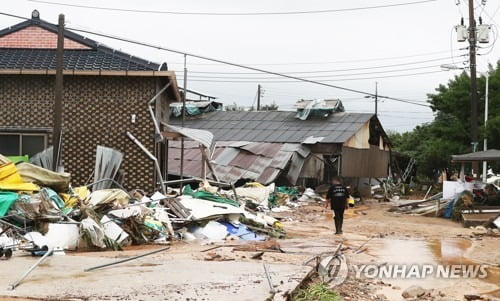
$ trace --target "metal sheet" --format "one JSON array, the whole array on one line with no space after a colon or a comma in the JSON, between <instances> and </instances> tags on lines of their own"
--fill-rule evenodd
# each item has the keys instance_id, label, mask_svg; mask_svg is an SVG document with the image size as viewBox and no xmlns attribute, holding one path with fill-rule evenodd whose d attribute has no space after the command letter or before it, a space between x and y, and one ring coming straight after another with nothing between
<instances>
[{"instance_id":1,"label":"metal sheet","mask_svg":"<svg viewBox=\"0 0 500 301\"><path fill-rule=\"evenodd\" d=\"M206 147L209 151L209 157L214 149L215 144L214 143L214 135L209 131L184 127L179 127L172 125L167 125L167 129L170 131L182 134L184 136L199 142Z\"/></svg>"},{"instance_id":2,"label":"metal sheet","mask_svg":"<svg viewBox=\"0 0 500 301\"><path fill-rule=\"evenodd\" d=\"M221 152L219 156L216 157L215 161L217 165L223 165L227 166L231 164L229 163L239 154L239 150L235 148L229 147L227 147Z\"/></svg>"},{"instance_id":3,"label":"metal sheet","mask_svg":"<svg viewBox=\"0 0 500 301\"><path fill-rule=\"evenodd\" d=\"M259 156L255 156L256 158L248 169L253 172L260 173L267 167L269 166L273 159L268 157Z\"/></svg>"},{"instance_id":4,"label":"metal sheet","mask_svg":"<svg viewBox=\"0 0 500 301\"><path fill-rule=\"evenodd\" d=\"M229 164L229 165L239 167L248 170L253 163L257 158L258 157L249 152L244 150L240 150L238 154Z\"/></svg>"},{"instance_id":5,"label":"metal sheet","mask_svg":"<svg viewBox=\"0 0 500 301\"><path fill-rule=\"evenodd\" d=\"M267 185L275 181L275 180L279 175L281 171L281 170L269 167L267 168L266 168L256 180L256 181L265 185Z\"/></svg>"},{"instance_id":6,"label":"metal sheet","mask_svg":"<svg viewBox=\"0 0 500 301\"><path fill-rule=\"evenodd\" d=\"M291 152L283 152L281 151L277 153L277 154L273 159L273 160L270 165L270 167L281 169L284 169L290 160L293 153Z\"/></svg>"},{"instance_id":7,"label":"metal sheet","mask_svg":"<svg viewBox=\"0 0 500 301\"><path fill-rule=\"evenodd\" d=\"M342 148L342 160L341 164L342 168L341 173L342 177L367 177L382 178L387 177L389 164L389 151L381 150L376 146L371 146L370 149L358 149L347 147Z\"/></svg>"},{"instance_id":8,"label":"metal sheet","mask_svg":"<svg viewBox=\"0 0 500 301\"><path fill-rule=\"evenodd\" d=\"M302 169L305 159L301 156L296 153L295 152L292 156L291 162L287 175L287 179L288 179L290 183L296 183L297 179L298 179Z\"/></svg>"},{"instance_id":9,"label":"metal sheet","mask_svg":"<svg viewBox=\"0 0 500 301\"><path fill-rule=\"evenodd\" d=\"M277 152L279 152L282 147L282 144L276 143L259 143L255 142L255 143L248 144L242 147L241 148L250 152L257 155L262 155L267 157L271 157L275 156Z\"/></svg>"}]
</instances>

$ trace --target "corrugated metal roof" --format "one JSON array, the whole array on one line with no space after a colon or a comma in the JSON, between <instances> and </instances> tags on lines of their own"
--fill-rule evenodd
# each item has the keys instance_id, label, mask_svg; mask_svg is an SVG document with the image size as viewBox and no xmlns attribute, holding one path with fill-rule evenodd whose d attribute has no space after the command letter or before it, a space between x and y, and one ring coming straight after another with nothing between
<instances>
[{"instance_id":1,"label":"corrugated metal roof","mask_svg":"<svg viewBox=\"0 0 500 301\"><path fill-rule=\"evenodd\" d=\"M270 143L252 143L242 147L242 149L244 149L257 155L262 155L268 157L272 157L282 148L282 144Z\"/></svg>"},{"instance_id":2,"label":"corrugated metal roof","mask_svg":"<svg viewBox=\"0 0 500 301\"><path fill-rule=\"evenodd\" d=\"M223 151L222 149L219 155L218 155L214 158L216 163L219 165L229 165L230 162L238 155L239 151L237 148L229 147L225 148L223 148Z\"/></svg>"},{"instance_id":3,"label":"corrugated metal roof","mask_svg":"<svg viewBox=\"0 0 500 301\"><path fill-rule=\"evenodd\" d=\"M185 127L179 127L168 124L167 127L168 131L179 133L202 144L207 148L209 152L210 157L214 149L214 135L210 131L193 128Z\"/></svg>"},{"instance_id":4,"label":"corrugated metal roof","mask_svg":"<svg viewBox=\"0 0 500 301\"><path fill-rule=\"evenodd\" d=\"M234 182L240 179L250 179L255 180L263 184L268 184L274 181L280 174L284 173L292 158L302 158L293 166L300 171L304 157L309 155L309 149L303 145L290 143L257 143L226 141L222 143L217 143L214 153L214 170L220 180L228 182ZM184 162L183 172L185 176L193 176L197 177L201 176L201 170L202 166L201 157L201 153L197 142L189 141L185 141ZM170 174L180 175L180 150L181 144L177 141L171 141L169 144L169 155L168 153L169 164L168 169Z\"/></svg>"},{"instance_id":5,"label":"corrugated metal roof","mask_svg":"<svg viewBox=\"0 0 500 301\"><path fill-rule=\"evenodd\" d=\"M318 143L344 143L351 137L361 129L363 125L371 119L374 115L370 113L350 113L342 112L331 114L325 118L310 118L306 120L302 120L295 118L295 112L274 111L260 112L223 111L225 112L214 112L202 115L198 118L186 120L185 127L204 129L212 132L217 141L235 141L242 140L254 142L285 143L302 143L306 138L311 136L318 137L326 137ZM169 122L172 124L180 124L180 119L174 118Z\"/></svg>"}]
</instances>

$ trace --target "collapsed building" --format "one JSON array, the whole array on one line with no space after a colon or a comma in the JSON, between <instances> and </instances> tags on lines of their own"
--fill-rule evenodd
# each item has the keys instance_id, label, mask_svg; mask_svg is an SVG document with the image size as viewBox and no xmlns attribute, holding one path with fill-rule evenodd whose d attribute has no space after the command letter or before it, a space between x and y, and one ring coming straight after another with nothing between
<instances>
[{"instance_id":1,"label":"collapsed building","mask_svg":"<svg viewBox=\"0 0 500 301\"><path fill-rule=\"evenodd\" d=\"M376 114L345 112L340 100L300 102L296 104L297 111L217 111L188 117L184 122L185 127L207 130L213 133L216 143L212 158L213 172L202 168L202 158L197 142L185 141L182 171L182 176L203 177L203 171L210 178L215 176L220 179L232 183L242 180L252 180L265 184L275 182L279 185L300 185L306 187L312 187L329 182L332 177L337 175L346 178L384 178L388 176L390 157L390 142ZM181 153L182 143L178 141L170 141L168 148L168 169L171 177L181 176ZM178 126L182 124L181 118L171 118L170 123Z\"/></svg>"}]
</instances>

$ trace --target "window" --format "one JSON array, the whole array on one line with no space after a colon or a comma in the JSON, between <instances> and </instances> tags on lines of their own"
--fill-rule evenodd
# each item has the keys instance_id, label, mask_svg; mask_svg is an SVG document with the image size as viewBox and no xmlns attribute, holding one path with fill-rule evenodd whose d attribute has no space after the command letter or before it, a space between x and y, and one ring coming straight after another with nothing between
<instances>
[{"instance_id":1,"label":"window","mask_svg":"<svg viewBox=\"0 0 500 301\"><path fill-rule=\"evenodd\" d=\"M37 153L42 151L46 148L47 142L47 136L44 134L22 133L0 133L0 154L7 156L18 156L27 155L31 157Z\"/></svg>"}]
</instances>

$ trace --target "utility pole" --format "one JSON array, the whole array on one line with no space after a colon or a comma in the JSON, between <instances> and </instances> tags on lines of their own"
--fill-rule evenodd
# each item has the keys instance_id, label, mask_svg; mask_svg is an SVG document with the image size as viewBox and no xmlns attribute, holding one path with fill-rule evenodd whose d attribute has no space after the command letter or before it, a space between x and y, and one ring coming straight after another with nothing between
<instances>
[{"instance_id":1,"label":"utility pole","mask_svg":"<svg viewBox=\"0 0 500 301\"><path fill-rule=\"evenodd\" d=\"M58 21L58 35L57 39L56 62L55 96L54 109L53 132L52 142L53 150L53 160L52 167L53 171L57 172L59 164L60 158L60 150L62 150L61 135L62 137L62 108L63 86L63 66L64 44L64 26L65 18L63 14L60 14Z\"/></svg>"},{"instance_id":2,"label":"utility pole","mask_svg":"<svg viewBox=\"0 0 500 301\"><path fill-rule=\"evenodd\" d=\"M184 54L184 76L183 81L184 79L183 86L184 88L182 98L182 127L184 127L185 123L186 107L187 85L187 56L188 55ZM180 179L181 181L180 186L180 190L182 194L183 187L184 171L184 138L182 135L181 140L181 144L180 165Z\"/></svg>"},{"instance_id":3,"label":"utility pole","mask_svg":"<svg viewBox=\"0 0 500 301\"><path fill-rule=\"evenodd\" d=\"M374 97L375 101L375 114L377 117L378 113L378 82L375 82L375 99Z\"/></svg>"},{"instance_id":4,"label":"utility pole","mask_svg":"<svg viewBox=\"0 0 500 301\"><path fill-rule=\"evenodd\" d=\"M486 77L485 98L484 124L485 131L484 136L483 147L483 151L487 151L487 138L486 129L488 118L489 93L488 91L489 89L489 71L485 73ZM483 182L486 183L487 177L487 162L483 160Z\"/></svg>"},{"instance_id":5,"label":"utility pole","mask_svg":"<svg viewBox=\"0 0 500 301\"><path fill-rule=\"evenodd\" d=\"M471 84L471 138L472 150L474 153L477 149L478 139L478 95L477 90L476 59L476 23L474 17L474 0L468 0L469 10L469 48L470 62ZM473 162L473 169L477 171L478 164Z\"/></svg>"},{"instance_id":6,"label":"utility pole","mask_svg":"<svg viewBox=\"0 0 500 301\"><path fill-rule=\"evenodd\" d=\"M261 95L261 85L259 84L258 83L257 99L257 111L260 111L260 107Z\"/></svg>"}]
</instances>

